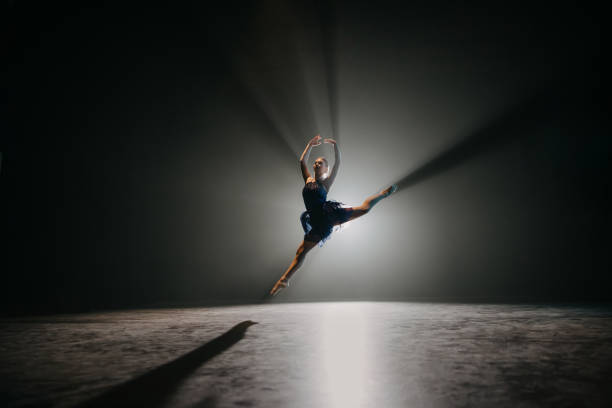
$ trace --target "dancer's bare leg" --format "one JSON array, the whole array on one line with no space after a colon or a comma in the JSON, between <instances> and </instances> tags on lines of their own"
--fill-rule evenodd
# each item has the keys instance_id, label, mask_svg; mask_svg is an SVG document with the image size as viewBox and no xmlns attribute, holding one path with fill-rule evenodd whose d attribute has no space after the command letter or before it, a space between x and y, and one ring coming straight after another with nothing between
<instances>
[{"instance_id":1,"label":"dancer's bare leg","mask_svg":"<svg viewBox=\"0 0 612 408\"><path fill-rule=\"evenodd\" d=\"M348 221L350 221L368 213L379 201L387 197L397 191L397 185L393 185L389 187L374 195L367 198L361 205L357 207L353 207L353 211Z\"/></svg>"},{"instance_id":2,"label":"dancer's bare leg","mask_svg":"<svg viewBox=\"0 0 612 408\"><path fill-rule=\"evenodd\" d=\"M301 266L306 255L317 243L312 241L304 240L299 246L296 252L296 254L293 260L286 271L276 283L270 292L271 295L275 295L279 291L284 288L288 287L288 282L291 277L297 270Z\"/></svg>"}]
</instances>

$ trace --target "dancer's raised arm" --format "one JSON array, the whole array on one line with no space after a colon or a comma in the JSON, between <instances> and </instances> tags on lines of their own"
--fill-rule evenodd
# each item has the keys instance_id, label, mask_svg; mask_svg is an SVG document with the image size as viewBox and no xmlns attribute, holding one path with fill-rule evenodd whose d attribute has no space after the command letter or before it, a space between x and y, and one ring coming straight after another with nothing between
<instances>
[{"instance_id":1,"label":"dancer's raised arm","mask_svg":"<svg viewBox=\"0 0 612 408\"><path fill-rule=\"evenodd\" d=\"M340 152L337 143L334 139L328 138L323 142L333 144L334 148L335 159L334 162L334 166L329 175L324 181L324 184L328 192L337 175L340 163Z\"/></svg>"},{"instance_id":2,"label":"dancer's raised arm","mask_svg":"<svg viewBox=\"0 0 612 408\"><path fill-rule=\"evenodd\" d=\"M321 144L321 137L322 136L318 135L311 139L308 143L300 159L301 170L305 183L311 176L309 172L307 163L312 146L316 146Z\"/></svg>"}]
</instances>

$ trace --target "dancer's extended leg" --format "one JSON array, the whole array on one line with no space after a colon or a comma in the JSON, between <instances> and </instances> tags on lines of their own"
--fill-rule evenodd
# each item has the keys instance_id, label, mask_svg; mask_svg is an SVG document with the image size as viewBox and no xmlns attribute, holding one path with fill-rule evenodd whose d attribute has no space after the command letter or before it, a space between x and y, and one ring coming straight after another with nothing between
<instances>
[{"instance_id":1,"label":"dancer's extended leg","mask_svg":"<svg viewBox=\"0 0 612 408\"><path fill-rule=\"evenodd\" d=\"M304 259L306 255L317 243L312 241L304 240L299 246L296 252L296 254L293 260L286 271L276 283L270 292L271 295L275 295L280 290L287 287L290 278L302 264Z\"/></svg>"},{"instance_id":2,"label":"dancer's extended leg","mask_svg":"<svg viewBox=\"0 0 612 408\"><path fill-rule=\"evenodd\" d=\"M393 185L374 195L367 198L361 205L357 207L353 207L353 211L348 221L350 221L368 213L379 201L387 197L397 191L398 187L395 185Z\"/></svg>"}]
</instances>

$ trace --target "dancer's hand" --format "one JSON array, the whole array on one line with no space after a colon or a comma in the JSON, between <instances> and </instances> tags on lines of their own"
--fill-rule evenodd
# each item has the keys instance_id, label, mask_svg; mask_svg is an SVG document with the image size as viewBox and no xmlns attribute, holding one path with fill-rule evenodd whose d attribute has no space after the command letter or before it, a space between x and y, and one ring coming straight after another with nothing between
<instances>
[{"instance_id":1,"label":"dancer's hand","mask_svg":"<svg viewBox=\"0 0 612 408\"><path fill-rule=\"evenodd\" d=\"M324 143L329 143L331 144L336 145L337 142L333 139L329 138L325 138L327 139L324 139Z\"/></svg>"},{"instance_id":2,"label":"dancer's hand","mask_svg":"<svg viewBox=\"0 0 612 408\"><path fill-rule=\"evenodd\" d=\"M309 146L317 146L321 144L321 137L320 135L316 135L314 138L309 141Z\"/></svg>"}]
</instances>

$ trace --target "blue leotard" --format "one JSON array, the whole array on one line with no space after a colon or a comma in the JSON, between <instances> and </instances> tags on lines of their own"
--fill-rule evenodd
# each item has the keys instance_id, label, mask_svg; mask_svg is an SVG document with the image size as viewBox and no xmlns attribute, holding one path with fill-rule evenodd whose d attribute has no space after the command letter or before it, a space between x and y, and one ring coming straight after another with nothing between
<instances>
[{"instance_id":1,"label":"blue leotard","mask_svg":"<svg viewBox=\"0 0 612 408\"><path fill-rule=\"evenodd\" d=\"M339 225L349 220L354 209L341 207L342 203L331 200L326 200L327 196L327 191L323 184L317 181L309 181L305 185L302 191L303 198L306 209L302 214L300 218L305 235L303 240L314 242L323 242L328 239L335 225Z\"/></svg>"}]
</instances>

